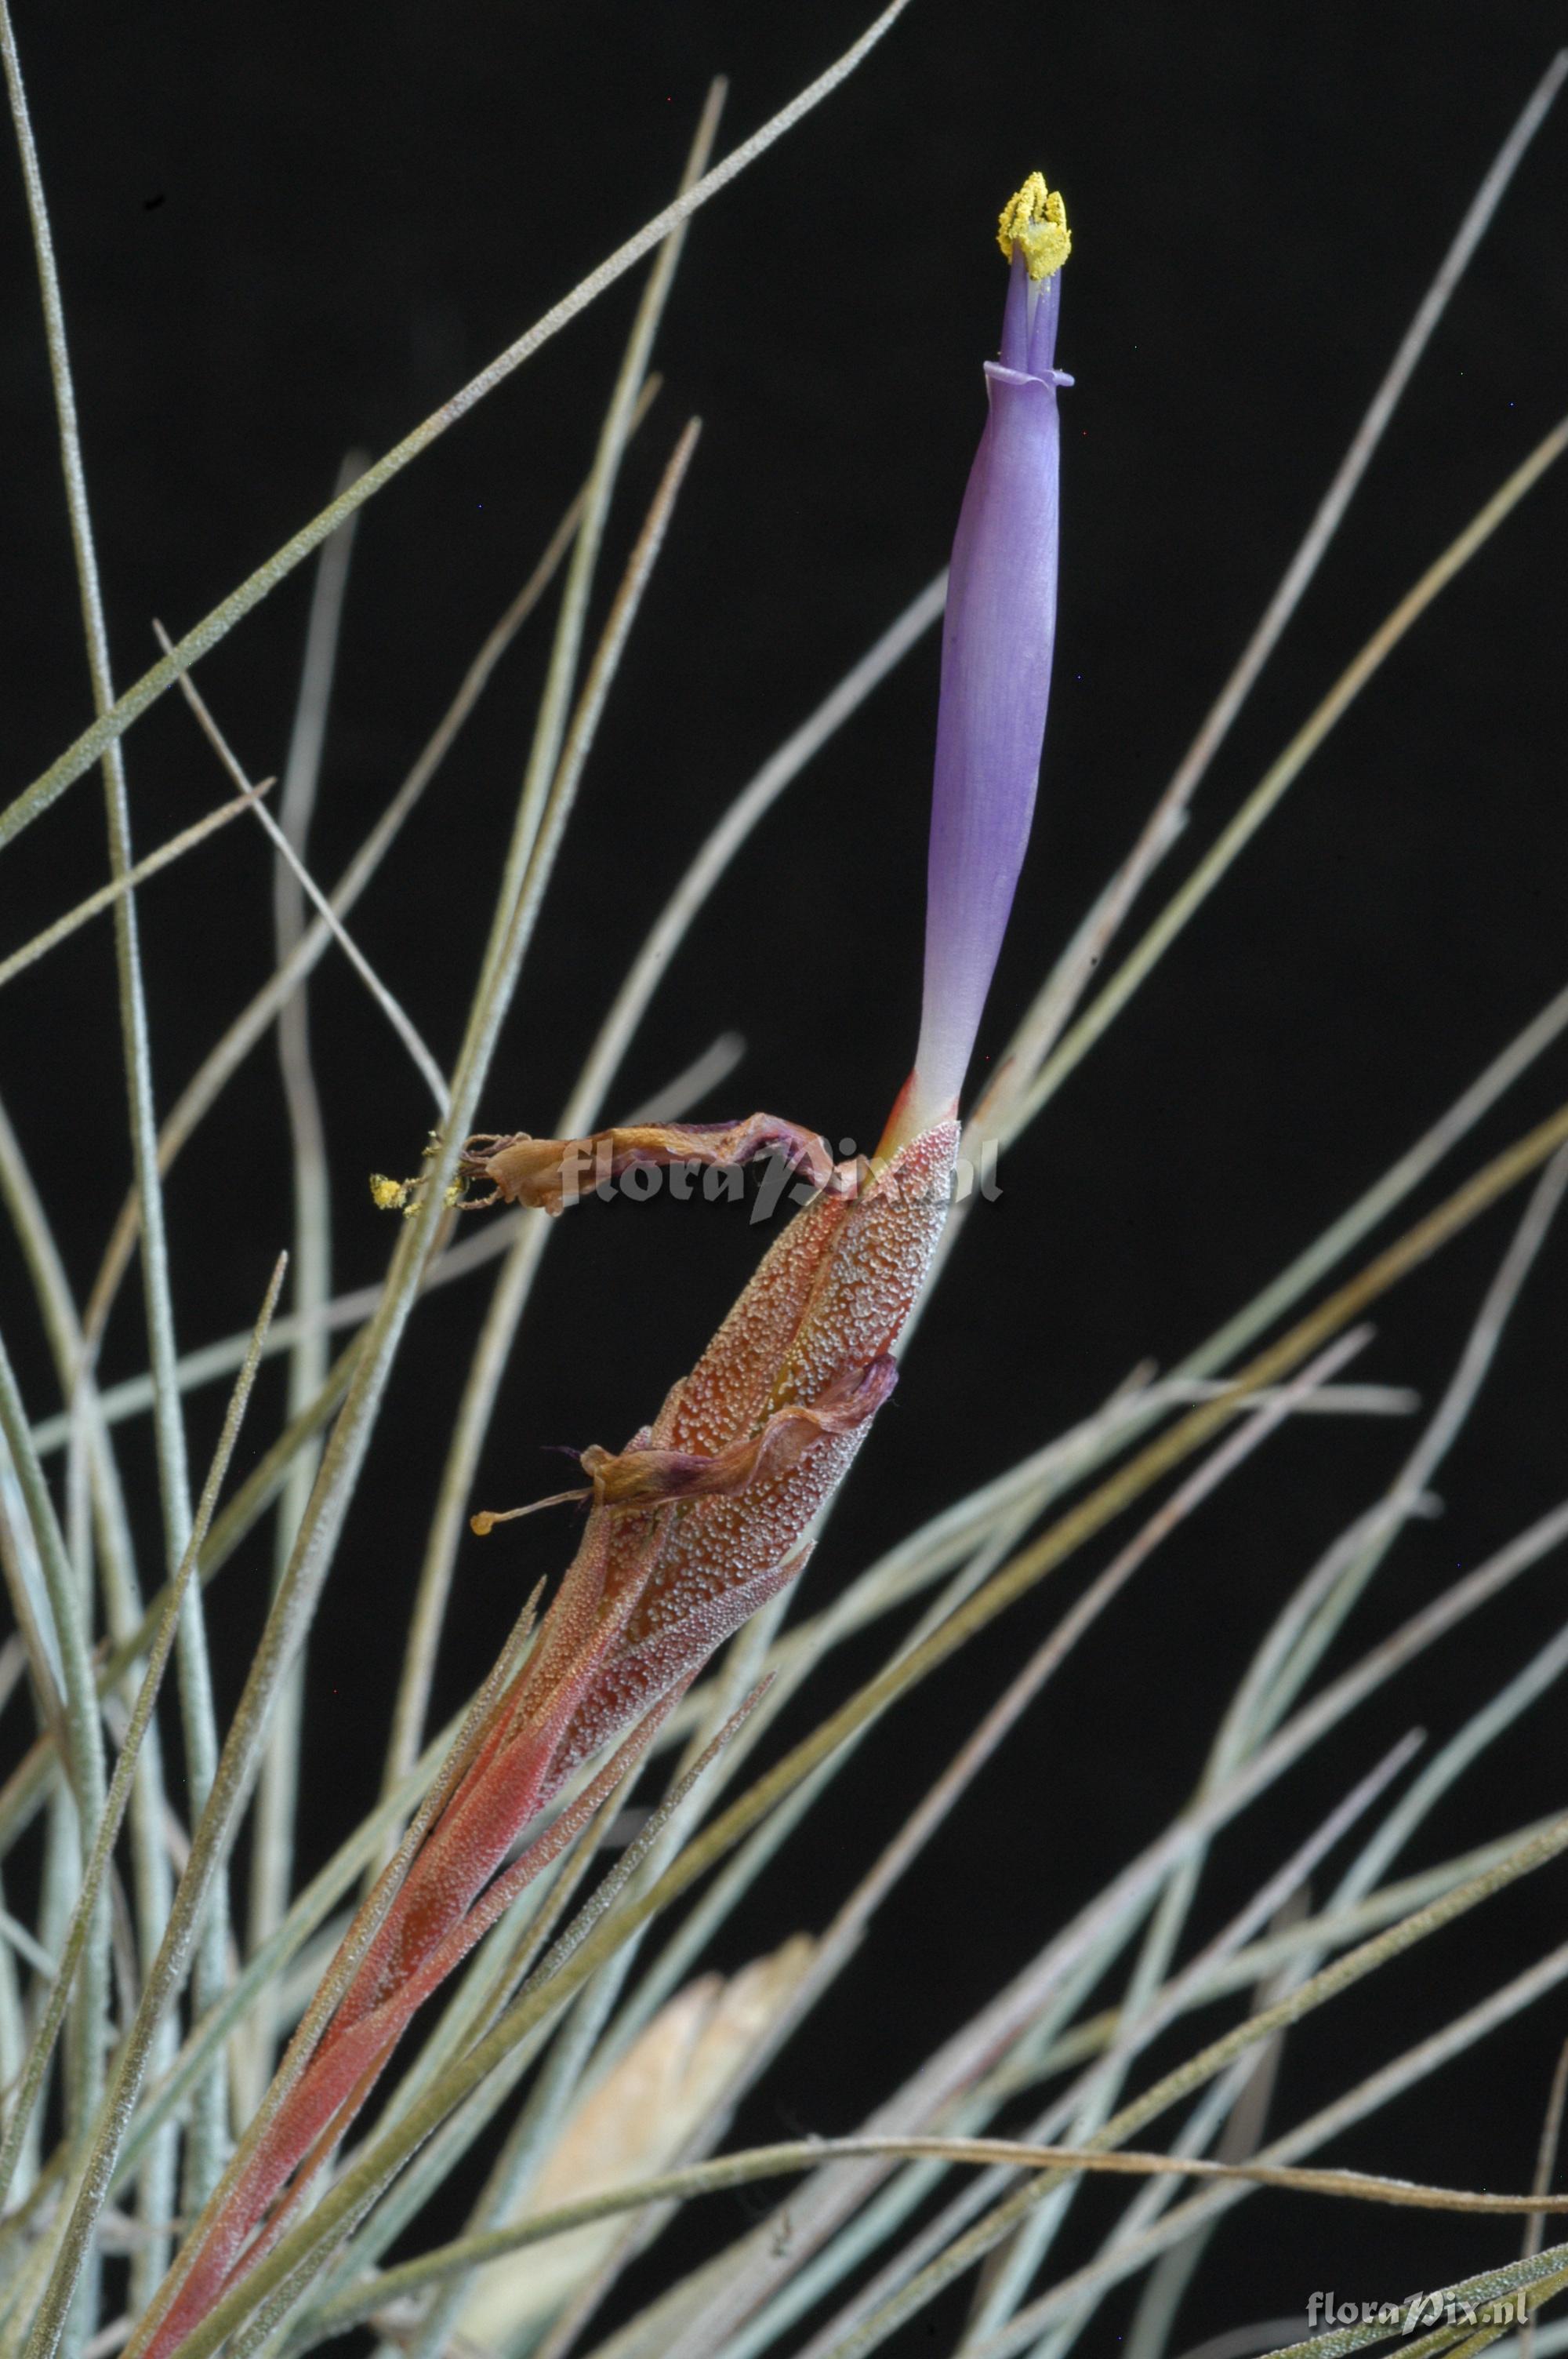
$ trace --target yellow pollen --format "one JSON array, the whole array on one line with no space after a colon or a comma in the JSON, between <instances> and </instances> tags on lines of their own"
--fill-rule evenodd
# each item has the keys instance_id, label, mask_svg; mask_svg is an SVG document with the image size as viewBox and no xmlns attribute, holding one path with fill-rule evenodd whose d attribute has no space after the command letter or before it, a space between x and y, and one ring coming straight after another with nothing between
<instances>
[{"instance_id":1,"label":"yellow pollen","mask_svg":"<svg viewBox=\"0 0 1568 2359\"><path fill-rule=\"evenodd\" d=\"M1003 209L999 219L998 243L1005 258L1011 261L1015 248L1022 251L1031 280L1039 283L1055 273L1066 260L1072 246L1062 193L1049 190L1043 174L1034 171Z\"/></svg>"},{"instance_id":2,"label":"yellow pollen","mask_svg":"<svg viewBox=\"0 0 1568 2359\"><path fill-rule=\"evenodd\" d=\"M370 1180L370 1188L373 1199L378 1208L386 1211L398 1210L404 1207L408 1191L407 1183L397 1181L378 1174L373 1174Z\"/></svg>"}]
</instances>

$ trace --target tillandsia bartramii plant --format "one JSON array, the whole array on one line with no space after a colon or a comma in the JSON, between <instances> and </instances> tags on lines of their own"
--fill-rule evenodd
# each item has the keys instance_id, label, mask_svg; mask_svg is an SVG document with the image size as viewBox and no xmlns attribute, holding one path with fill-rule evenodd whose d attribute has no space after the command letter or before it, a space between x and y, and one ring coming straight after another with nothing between
<instances>
[{"instance_id":1,"label":"tillandsia bartramii plant","mask_svg":"<svg viewBox=\"0 0 1568 2359\"><path fill-rule=\"evenodd\" d=\"M1070 247L1064 201L1036 172L1001 212L998 236L1011 270L1000 363L987 366L991 405L960 516L947 597L930 849L925 1001L916 1061L873 1158L824 1170L821 1143L765 1114L741 1124L633 1125L571 1142L488 1136L465 1143L450 1202L470 1177L492 1183L489 1197L559 1213L590 1168L600 1184L634 1164L734 1163L783 1151L816 1180L816 1194L781 1234L703 1357L624 1450L583 1451L590 1503L580 1547L521 1664L532 1608L407 1842L351 1931L266 2102L128 2349L164 2359L275 2243L299 2196L350 2126L416 2011L620 1785L715 1649L803 1571L811 1525L827 1506L895 1381L894 1346L920 1292L943 1226L959 1146L958 1103L1027 842L1044 736L1056 608L1059 444L1054 361L1061 268ZM528 1831L577 1770L632 1725L618 1751L541 1835ZM390 1210L420 1191L375 1180L372 1193Z\"/></svg>"},{"instance_id":2,"label":"tillandsia bartramii plant","mask_svg":"<svg viewBox=\"0 0 1568 2359\"><path fill-rule=\"evenodd\" d=\"M0 1556L16 1629L0 1660L13 1724L33 1712L0 1790L0 2359L285 2359L351 2334L425 2359L844 2359L935 2339L967 2359L1061 2354L1116 2333L1138 2359L1177 2349L1211 2245L1223 2260L1205 2314L1237 2352L1306 2338L1325 2356L1389 2336L1467 2351L1519 2331L1568 2282L1552 2193L1567 2065L1509 2111L1492 2161L1350 2136L1568 1981L1568 1948L1532 1955L1358 2078L1336 2070L1336 2029L1379 1973L1568 1852L1560 1798L1495 1793L1479 1826L1411 1869L1401 1854L1568 1664L1550 1632L1424 1740L1400 1719L1236 1865L1220 1842L1409 1668L1568 1540L1568 1507L1548 1510L1416 1591L1408 1617L1368 1643L1350 1626L1386 1558L1435 1515L1434 1482L1542 1257L1568 1177L1568 1113L1500 1134L1496 1153L1372 1244L1437 1164L1568 1028L1558 997L1272 1285L1162 1375L1145 1364L885 1549L855 1580L844 1474L881 1418L929 1286L1011 1152L1238 859L1381 667L1568 445L1508 446L1488 496L1405 591L1120 963L1103 965L1272 655L1565 76L1550 63L1472 200L1304 539L1166 792L965 1102L1030 835L1056 630L1065 211L1037 172L1001 212L1007 274L997 353L951 558L756 777L647 926L551 1136L474 1126L541 1119L495 1064L622 678L678 531L697 427L667 439L640 527L591 636L611 529L640 455L659 433L653 349L691 221L860 68L880 73L896 0L819 79L719 157L717 86L704 108L678 193L126 687L114 673L99 578L61 274L9 1L0 16L96 719L0 803L0 873L19 869L103 775L108 882L0 955L0 990L26 1006L102 914L113 929L134 1187L77 1285L59 1171L115 1172L98 1105L31 1166L0 1112L0 1183L18 1283L0 1307ZM608 1120L623 1055L682 937L782 792L942 617L923 992L914 1066L873 1147L735 1104L730 1036L648 1103ZM311 836L356 518L371 500L598 298L648 259L587 479L568 487L540 561L463 678L451 705L330 893ZM1078 1764L1128 1702L1135 1647L1095 1658L1127 1587L1267 1445L1343 1419L1372 1432L1417 1408L1408 1387L1344 1380L1366 1312L1485 1211L1530 1184L1467 1334L1384 1479L1230 1658L1250 1595L1235 1584L1194 1652L1217 1715L1152 1830L1098 1845L1076 1887L1043 1845L1087 1810ZM614 1253L597 1198L740 1195L791 1214L761 1252L719 1333L691 1365L631 1247L560 1322L548 1380L606 1420L649 1366L669 1388L625 1447L574 1449L580 1480L517 1508L517 1424L484 1441L546 1240ZM276 1263L254 1330L182 1360L165 1190L251 1048L276 1031L292 1188L292 1259ZM453 919L431 934L399 914L390 958L359 898L394 852L512 641L560 581L556 625L485 940L465 845ZM162 870L265 840L275 884L272 970L178 1098L159 1099L142 890ZM962 1929L949 1821L978 1846L983 1784L1048 1682L1042 1767L1014 1779L1020 1962L957 2015L932 1962ZM317 559L296 722L278 777L258 782L230 719L219 644L306 560ZM330 959L351 973L400 1059L375 1076L376 1138L416 1136L408 1074L435 1103L419 1176L364 1183L362 1145L320 1084ZM1371 2222L1367 2303L1257 2239L1271 2310L1248 2308L1223 2215L1246 2198ZM812 976L837 1015L872 999L912 1015L896 911L877 925L869 975L827 956L787 888L752 892L771 989ZM1001 1675L979 1724L921 1757L914 1805L887 1832L877 1725L959 1655ZM161 707L232 797L147 853L132 844L126 733ZM828 2020L869 1958L875 1987L830 2069L845 2134L773 2136L800 2119L740 2113L791 2037ZM412 1424L448 1452L427 1534L368 1549L355 1517L391 1475L373 1440L411 1375ZM339 1680L367 1690L417 1555L378 1796L320 1841L362 1745L337 1734ZM950 341L930 278L906 269L909 181L862 164L857 217L884 274L919 283L921 364ZM457 1386L404 1347L443 1288L499 1260L486 1319ZM990 1349L965 1358L949 1329L898 1397L936 1404L940 1455L967 1408L1000 1416ZM501 1657L469 1696L445 1690L454 1603L510 1597ZM258 1161L228 1146L212 1227L287 1229ZM233 1564L270 1527L275 1556L254 1651L226 1652ZM373 1286L333 1278L333 1197L393 1253ZM841 1798L866 1753L874 1853L845 1895ZM1130 1514L1104 1560L1021 1648L1018 1613ZM115 1299L140 1280L148 1369L111 1383ZM192 1484L189 1395L238 1370L216 1448ZM477 967L449 1066L428 1045L440 978ZM903 2078L886 2027L935 1993L936 2045ZM875 805L891 869L920 832L907 778ZM1028 1367L1071 1344L1061 1293L1032 1306ZM597 885L611 897L628 864L622 821L591 832ZM276 1437L254 1442L263 1362L287 1354ZM929 1870L906 1958L872 1938ZM1436 2223L1419 2301L1406 2290L1409 2223ZM717 2212L710 2197L783 2180L762 2216ZM716 1229L701 1207L669 1253L695 1269ZM329 1614L356 1566L350 1671ZM546 1029L582 997L555 973L537 992ZM1184 247L1184 301L1202 309L1205 261ZM587 963L600 981L608 933L596 908ZM151 1412L146 1482L124 1447ZM1136 1787L1144 1743L1120 1745L1117 1773Z\"/></svg>"}]
</instances>

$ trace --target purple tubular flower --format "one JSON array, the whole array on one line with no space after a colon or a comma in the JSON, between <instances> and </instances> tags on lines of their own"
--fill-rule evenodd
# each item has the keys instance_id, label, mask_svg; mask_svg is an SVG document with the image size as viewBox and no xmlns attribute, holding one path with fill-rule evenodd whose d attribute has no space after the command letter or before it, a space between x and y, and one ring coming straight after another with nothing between
<instances>
[{"instance_id":1,"label":"purple tubular flower","mask_svg":"<svg viewBox=\"0 0 1568 2359\"><path fill-rule=\"evenodd\" d=\"M953 1114L971 1055L1030 832L1046 715L1057 592L1059 426L1056 389L1074 381L1054 368L1062 264L1071 247L1062 199L1035 173L1002 212L998 238L1011 267L999 362L986 364L989 418L968 483L954 546L944 634L930 845L923 1018L914 1071L889 1123L883 1152Z\"/></svg>"}]
</instances>

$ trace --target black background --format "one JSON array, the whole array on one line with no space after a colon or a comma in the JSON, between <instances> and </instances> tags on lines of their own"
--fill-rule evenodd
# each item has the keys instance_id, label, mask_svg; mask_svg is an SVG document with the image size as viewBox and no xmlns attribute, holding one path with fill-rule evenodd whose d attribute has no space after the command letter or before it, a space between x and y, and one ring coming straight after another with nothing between
<instances>
[{"instance_id":1,"label":"black background","mask_svg":"<svg viewBox=\"0 0 1568 2359\"><path fill-rule=\"evenodd\" d=\"M622 968L703 833L736 789L943 561L981 413L1002 289L997 207L1040 164L1072 214L1060 359L1078 378L1065 402L1063 611L1037 830L981 1046L1002 1041L1044 968L1115 864L1195 730L1281 571L1466 202L1562 32L1552 10L1388 5L988 11L920 0L856 78L696 222L657 352L666 386L630 459L606 582L685 418L704 419L697 461L582 788L549 908L484 1099L496 1126L548 1130ZM67 300L117 677L147 662L319 506L351 445L373 452L447 396L665 201L711 75L731 75L725 149L782 103L859 29L856 11L794 5L23 10L18 23ZM985 1478L1094 1406L1143 1353L1169 1363L1230 1312L1359 1192L1563 982L1563 484L1550 476L1403 647L1091 1060L1004 1161L1002 1200L971 1223L811 1581L821 1594L959 1489ZM747 2111L740 2134L844 2129L1169 1816L1200 1767L1206 1732L1288 1585L1388 1478L1411 1435L1319 1419L1273 1445L1096 1630ZM738 1026L748 1055L711 1114L761 1107L869 1141L908 1064L934 707L934 643L916 653L790 791L736 864L681 954L613 1092L613 1113ZM626 280L364 514L355 557L312 863L334 878L442 708L589 463L637 280ZM1568 114L1531 151L1307 601L1197 800L1181 875L1390 605L1552 422L1563 397L1563 181ZM563 1224L499 1406L481 1488L486 1501L554 1486L545 1443L618 1442L701 1349L764 1234L731 1208L592 1206ZM306 1858L324 1856L374 1790L387 1698L443 1442L486 1280L419 1312L314 1639ZM543 667L535 625L497 681L353 927L438 1054L454 1054ZM1 188L6 577L0 638L6 795L20 789L89 717L19 183ZM84 1288L128 1175L107 929L11 987L0 1010L0 1082ZM1345 1642L1343 1660L1552 1503L1561 1489L1563 1244L1550 1247L1472 1429ZM725 1963L820 1923L1083 1574L1038 1595L919 1696L863 1754L812 1838L732 1930ZM264 1048L235 1083L168 1190L181 1343L247 1322L287 1234L290 1186L275 1059ZM1223 2230L1176 2344L1332 2285L1382 2297L1484 2265L1514 2234L1255 2197ZM1401 1731L1440 1738L1557 1626L1561 1567L1551 1564L1402 1680L1228 1838L1202 1920L1214 1926ZM143 897L157 1080L167 1104L270 957L270 868L258 832L235 828ZM1325 2157L1468 2184L1527 2182L1563 2021L1559 1998ZM1310 2027L1286 2050L1281 2126L1560 1936L1560 1874L1499 1904ZM428 1115L421 1085L355 980L327 962L311 987L336 1180L335 1283L366 1283L390 1240L364 1175L410 1167ZM296 575L202 668L210 701L254 777L282 768L309 578ZM1500 1213L1380 1311L1358 1375L1442 1383L1512 1217ZM1550 1700L1424 1830L1434 1860L1559 1804L1559 1708ZM102 812L89 779L5 854L4 950L103 875ZM482 1670L523 1584L561 1560L546 1524L464 1555L441 1701ZM222 781L177 698L126 741L138 845L197 816ZM268 1543L257 1534L211 1599L222 1681L235 1692L265 1603ZM1454 1178L1552 1108L1560 1048L1451 1167ZM7 1332L41 1411L55 1405L8 1241L0 1241ZM111 1379L144 1363L134 1287L110 1336ZM130 1455L154 1562L157 1511L138 1430ZM906 2332L911 2350L950 2344L946 2306ZM813 1712L879 1647L836 1663ZM193 1408L197 1451L215 1432L211 1393ZM254 1454L280 1394L263 1398L242 1455Z\"/></svg>"}]
</instances>

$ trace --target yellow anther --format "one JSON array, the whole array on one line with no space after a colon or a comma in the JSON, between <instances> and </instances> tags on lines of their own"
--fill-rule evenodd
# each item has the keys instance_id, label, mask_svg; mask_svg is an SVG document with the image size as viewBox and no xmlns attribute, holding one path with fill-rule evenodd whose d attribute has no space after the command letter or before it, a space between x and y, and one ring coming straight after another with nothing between
<instances>
[{"instance_id":1,"label":"yellow anther","mask_svg":"<svg viewBox=\"0 0 1568 2359\"><path fill-rule=\"evenodd\" d=\"M370 1188L373 1201L378 1208L384 1211L396 1211L404 1207L408 1191L408 1185L379 1174L372 1174L370 1180Z\"/></svg>"},{"instance_id":2,"label":"yellow anther","mask_svg":"<svg viewBox=\"0 0 1568 2359\"><path fill-rule=\"evenodd\" d=\"M1031 280L1041 282L1059 269L1072 250L1063 195L1048 190L1044 176L1034 171L1003 209L999 219L999 244L1005 259L1011 261L1015 248L1022 251Z\"/></svg>"}]
</instances>

